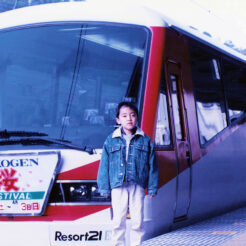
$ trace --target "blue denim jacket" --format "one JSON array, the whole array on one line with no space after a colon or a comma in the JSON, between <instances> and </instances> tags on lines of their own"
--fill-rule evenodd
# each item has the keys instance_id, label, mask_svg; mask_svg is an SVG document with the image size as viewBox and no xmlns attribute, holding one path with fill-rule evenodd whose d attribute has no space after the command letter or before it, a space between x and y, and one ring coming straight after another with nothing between
<instances>
[{"instance_id":1,"label":"blue denim jacket","mask_svg":"<svg viewBox=\"0 0 246 246\"><path fill-rule=\"evenodd\" d=\"M152 141L139 127L130 142L127 161L126 160L126 142L122 135L121 128L117 128L113 133L108 136L104 144L102 155L98 172L97 182L101 195L110 195L111 189L121 186L125 182L131 184L137 184L147 189L149 195L153 195L157 194L159 182L159 175L157 163Z\"/></svg>"}]
</instances>

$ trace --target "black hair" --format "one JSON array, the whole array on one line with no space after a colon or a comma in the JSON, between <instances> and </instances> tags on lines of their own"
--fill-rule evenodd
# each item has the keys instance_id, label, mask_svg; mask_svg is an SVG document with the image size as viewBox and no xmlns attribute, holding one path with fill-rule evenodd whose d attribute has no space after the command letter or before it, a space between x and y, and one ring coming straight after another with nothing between
<instances>
[{"instance_id":1,"label":"black hair","mask_svg":"<svg viewBox=\"0 0 246 246\"><path fill-rule=\"evenodd\" d=\"M138 118L138 111L137 107L132 103L130 102L126 102L122 101L124 102L120 102L118 105L116 113L116 117L118 118L120 113L120 109L123 107L127 107L131 108L136 114Z\"/></svg>"}]
</instances>

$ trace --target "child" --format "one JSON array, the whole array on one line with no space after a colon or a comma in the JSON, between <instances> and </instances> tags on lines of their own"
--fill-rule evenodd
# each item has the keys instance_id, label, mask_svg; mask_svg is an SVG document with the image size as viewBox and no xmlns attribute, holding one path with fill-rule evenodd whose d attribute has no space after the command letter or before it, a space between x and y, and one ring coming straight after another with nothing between
<instances>
[{"instance_id":1,"label":"child","mask_svg":"<svg viewBox=\"0 0 246 246\"><path fill-rule=\"evenodd\" d=\"M118 106L117 111L116 120L121 126L108 136L104 144L97 180L100 193L106 197L111 193L113 213L113 222L114 226L113 230L112 239L115 246L125 246L126 215L129 207L132 223L130 239L130 246L141 246L142 238L144 233L143 228L143 207L146 187L151 198L157 194L159 179L158 169L152 141L141 129L137 127L138 115L138 110L133 104L126 102L121 102Z\"/></svg>"}]
</instances>

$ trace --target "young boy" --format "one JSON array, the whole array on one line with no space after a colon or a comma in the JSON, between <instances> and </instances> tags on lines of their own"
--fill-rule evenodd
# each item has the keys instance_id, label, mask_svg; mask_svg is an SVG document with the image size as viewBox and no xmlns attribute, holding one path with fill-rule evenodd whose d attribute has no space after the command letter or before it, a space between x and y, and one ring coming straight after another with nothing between
<instances>
[{"instance_id":1,"label":"young boy","mask_svg":"<svg viewBox=\"0 0 246 246\"><path fill-rule=\"evenodd\" d=\"M151 198L157 194L159 179L158 169L153 146L151 139L137 126L138 116L138 110L133 104L126 102L121 102L118 106L117 110L116 121L121 126L108 136L104 144L97 180L100 193L105 196L109 196L111 192L113 215L113 225L114 223L112 238L114 246L125 246L126 215L129 208L132 224L130 236L130 246L140 246L144 232L143 227L143 208L146 187Z\"/></svg>"}]
</instances>

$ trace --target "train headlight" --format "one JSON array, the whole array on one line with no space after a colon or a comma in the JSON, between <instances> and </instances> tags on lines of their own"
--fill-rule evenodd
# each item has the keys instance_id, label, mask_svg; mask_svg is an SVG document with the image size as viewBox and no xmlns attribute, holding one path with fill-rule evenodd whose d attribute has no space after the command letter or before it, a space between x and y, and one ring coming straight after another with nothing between
<instances>
[{"instance_id":1,"label":"train headlight","mask_svg":"<svg viewBox=\"0 0 246 246\"><path fill-rule=\"evenodd\" d=\"M91 187L91 200L94 201L101 201L105 202L109 201L108 202L110 201L110 197L107 197L107 198L103 196L101 196L97 186L97 184L93 184Z\"/></svg>"},{"instance_id":2,"label":"train headlight","mask_svg":"<svg viewBox=\"0 0 246 246\"><path fill-rule=\"evenodd\" d=\"M90 189L89 185L85 183L75 182L67 183L62 183L62 187L64 194L65 202L85 202L90 200Z\"/></svg>"},{"instance_id":3,"label":"train headlight","mask_svg":"<svg viewBox=\"0 0 246 246\"><path fill-rule=\"evenodd\" d=\"M71 201L81 201L88 200L89 198L89 187L85 184L82 185L78 184L71 184L70 188L69 189L69 197Z\"/></svg>"},{"instance_id":4,"label":"train headlight","mask_svg":"<svg viewBox=\"0 0 246 246\"><path fill-rule=\"evenodd\" d=\"M61 180L63 181L58 181L54 185L51 194L49 202L52 203L81 203L86 202L84 203L94 202L99 203L101 202L106 203L104 202L110 203L111 199L112 198L108 197L101 196L97 186L97 183L92 181L90 182L82 181L78 180L74 181L69 181Z\"/></svg>"}]
</instances>

